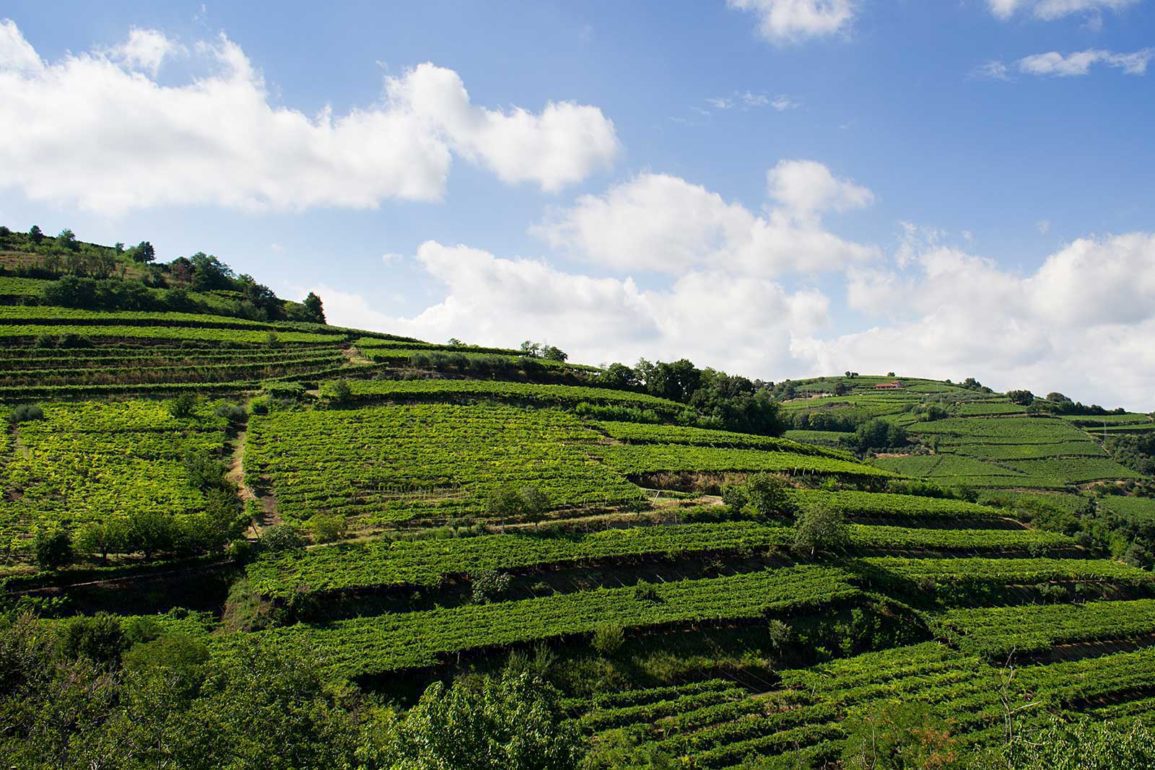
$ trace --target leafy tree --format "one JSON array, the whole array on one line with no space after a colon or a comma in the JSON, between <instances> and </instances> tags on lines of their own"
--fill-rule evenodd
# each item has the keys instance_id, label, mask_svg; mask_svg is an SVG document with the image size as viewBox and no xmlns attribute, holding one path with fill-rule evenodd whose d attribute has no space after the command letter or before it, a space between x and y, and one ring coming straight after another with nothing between
<instances>
[{"instance_id":1,"label":"leafy tree","mask_svg":"<svg viewBox=\"0 0 1155 770\"><path fill-rule=\"evenodd\" d=\"M1035 398L1033 392L1025 390L1011 390L1006 393L1009 400L1013 403L1024 406L1028 406L1032 404Z\"/></svg>"},{"instance_id":2,"label":"leafy tree","mask_svg":"<svg viewBox=\"0 0 1155 770\"><path fill-rule=\"evenodd\" d=\"M51 531L41 530L36 533L34 544L34 550L36 562L41 569L52 570L57 569L72 562L74 555L71 538L68 532L64 530L55 530Z\"/></svg>"},{"instance_id":3,"label":"leafy tree","mask_svg":"<svg viewBox=\"0 0 1155 770\"><path fill-rule=\"evenodd\" d=\"M542 346L540 353L540 357L546 360L550 360L554 361L563 362L568 359L568 354L563 351L558 347L546 344Z\"/></svg>"},{"instance_id":4,"label":"leafy tree","mask_svg":"<svg viewBox=\"0 0 1155 770\"><path fill-rule=\"evenodd\" d=\"M813 557L820 552L840 552L846 549L850 542L848 526L842 513L831 506L819 504L805 506L799 513L794 524L794 549Z\"/></svg>"},{"instance_id":5,"label":"leafy tree","mask_svg":"<svg viewBox=\"0 0 1155 770\"><path fill-rule=\"evenodd\" d=\"M473 677L461 679L448 688L439 681L430 686L417 703L398 723L389 740L381 765L398 770L431 770L443 768L457 770L575 770L584 754L582 737L561 710L559 691L530 671L507 667L499 677Z\"/></svg>"},{"instance_id":6,"label":"leafy tree","mask_svg":"<svg viewBox=\"0 0 1155 770\"><path fill-rule=\"evenodd\" d=\"M33 244L39 244L43 241L44 237L43 231L41 229L38 225L33 225L29 231L29 238Z\"/></svg>"},{"instance_id":7,"label":"leafy tree","mask_svg":"<svg viewBox=\"0 0 1155 770\"><path fill-rule=\"evenodd\" d=\"M796 509L796 504L791 492L791 487L783 476L765 473L760 473L753 476L747 481L745 489L748 500L760 517L767 517L792 514Z\"/></svg>"},{"instance_id":8,"label":"leafy tree","mask_svg":"<svg viewBox=\"0 0 1155 770\"><path fill-rule=\"evenodd\" d=\"M947 722L934 716L926 704L915 701L890 701L878 703L850 716L843 724L847 734L842 754L842 766L848 770L944 770L964 767Z\"/></svg>"},{"instance_id":9,"label":"leafy tree","mask_svg":"<svg viewBox=\"0 0 1155 770\"><path fill-rule=\"evenodd\" d=\"M600 372L597 377L599 384L612 388L626 389L636 387L639 383L637 375L632 368L620 363L612 363Z\"/></svg>"},{"instance_id":10,"label":"leafy tree","mask_svg":"<svg viewBox=\"0 0 1155 770\"><path fill-rule=\"evenodd\" d=\"M702 377L702 372L690 361L685 358L671 363L660 362L654 365L653 370L646 379L645 384L646 390L652 395L677 401L688 402L690 398L698 388Z\"/></svg>"},{"instance_id":11,"label":"leafy tree","mask_svg":"<svg viewBox=\"0 0 1155 770\"><path fill-rule=\"evenodd\" d=\"M874 449L883 449L902 446L908 443L906 432L904 428L881 418L874 418L858 426L853 439L855 447L862 453Z\"/></svg>"},{"instance_id":12,"label":"leafy tree","mask_svg":"<svg viewBox=\"0 0 1155 770\"><path fill-rule=\"evenodd\" d=\"M58 244L70 250L75 251L79 248L79 244L73 231L69 229L64 229L57 237Z\"/></svg>"},{"instance_id":13,"label":"leafy tree","mask_svg":"<svg viewBox=\"0 0 1155 770\"><path fill-rule=\"evenodd\" d=\"M316 323L323 324L327 323L321 298L313 292L309 292L302 303L304 307L309 321Z\"/></svg>"}]
</instances>

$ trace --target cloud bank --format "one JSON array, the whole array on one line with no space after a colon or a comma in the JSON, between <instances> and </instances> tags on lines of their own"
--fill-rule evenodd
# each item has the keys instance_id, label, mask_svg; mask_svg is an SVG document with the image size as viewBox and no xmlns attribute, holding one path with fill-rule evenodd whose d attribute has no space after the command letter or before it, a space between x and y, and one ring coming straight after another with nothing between
<instances>
[{"instance_id":1,"label":"cloud bank","mask_svg":"<svg viewBox=\"0 0 1155 770\"><path fill-rule=\"evenodd\" d=\"M18 189L34 201L71 204L106 215L161 205L213 205L253 210L299 210L317 206L371 208L388 199L436 201L443 195L454 156L486 169L507 184L529 183L551 192L580 181L612 163L620 148L613 124L597 107L551 101L538 113L519 108L496 110L474 105L458 73L426 62L385 81L381 102L337 116L327 109L314 117L273 103L264 80L241 49L225 36L186 47L153 30L133 29L124 44L45 62L10 20L0 22L0 167L0 186ZM183 68L206 73L174 85L157 78L169 62L178 58Z\"/></svg>"}]
</instances>

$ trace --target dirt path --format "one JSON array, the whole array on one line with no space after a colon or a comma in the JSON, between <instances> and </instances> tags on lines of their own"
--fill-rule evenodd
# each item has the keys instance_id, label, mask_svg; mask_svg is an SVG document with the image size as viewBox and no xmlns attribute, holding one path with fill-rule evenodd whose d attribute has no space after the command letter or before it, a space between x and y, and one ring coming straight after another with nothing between
<instances>
[{"instance_id":1,"label":"dirt path","mask_svg":"<svg viewBox=\"0 0 1155 770\"><path fill-rule=\"evenodd\" d=\"M277 507L275 497L270 494L263 495L248 484L244 471L244 458L247 441L247 429L241 428L234 439L226 477L236 486L238 497L246 507L254 500L260 508L259 520L254 521L246 531L245 536L249 539L256 539L263 528L282 523Z\"/></svg>"}]
</instances>

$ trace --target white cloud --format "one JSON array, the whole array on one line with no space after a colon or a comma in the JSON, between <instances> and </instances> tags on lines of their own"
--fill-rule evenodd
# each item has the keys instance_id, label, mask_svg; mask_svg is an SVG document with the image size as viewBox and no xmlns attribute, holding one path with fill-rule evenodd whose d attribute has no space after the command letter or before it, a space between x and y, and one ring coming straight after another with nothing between
<instances>
[{"instance_id":1,"label":"white cloud","mask_svg":"<svg viewBox=\"0 0 1155 770\"><path fill-rule=\"evenodd\" d=\"M973 76L981 78L986 78L1000 80L1009 80L1009 70L1007 66L1003 61L993 60L985 63L976 68L973 72Z\"/></svg>"},{"instance_id":2,"label":"white cloud","mask_svg":"<svg viewBox=\"0 0 1155 770\"><path fill-rule=\"evenodd\" d=\"M1137 4L1140 0L988 0L988 5L991 11L996 17L1005 20L1010 18L1020 11L1028 12L1036 18L1044 20L1052 20L1078 13L1096 13L1106 10L1119 11Z\"/></svg>"},{"instance_id":3,"label":"white cloud","mask_svg":"<svg viewBox=\"0 0 1155 770\"><path fill-rule=\"evenodd\" d=\"M767 173L768 194L776 204L761 216L704 188L671 175L644 173L599 195L583 195L569 209L557 210L531 231L552 245L579 258L621 270L639 270L681 274L690 270L704 269L763 276L790 270L816 272L872 258L875 249L842 239L824 229L821 218L826 211L842 211L871 203L870 191L849 181L836 179L824 165L810 161L782 161Z\"/></svg>"},{"instance_id":4,"label":"white cloud","mask_svg":"<svg viewBox=\"0 0 1155 770\"><path fill-rule=\"evenodd\" d=\"M132 28L126 41L108 52L111 59L121 62L128 68L146 71L155 77L164 59L176 53L184 51L183 47L156 30Z\"/></svg>"},{"instance_id":5,"label":"white cloud","mask_svg":"<svg viewBox=\"0 0 1155 770\"><path fill-rule=\"evenodd\" d=\"M7 71L30 73L39 73L43 68L43 63L33 47L24 39L16 24L10 20L0 20L0 72Z\"/></svg>"},{"instance_id":6,"label":"white cloud","mask_svg":"<svg viewBox=\"0 0 1155 770\"><path fill-rule=\"evenodd\" d=\"M165 58L182 49L158 31L134 29L123 45L43 62L10 20L0 23L0 171L0 186L21 189L30 200L71 203L105 214L152 206L209 204L247 209L297 210L314 206L373 207L388 199L435 201L442 196L454 154L484 167L507 183L533 183L548 191L574 183L612 162L619 149L613 123L595 107L552 101L536 114L521 109L493 110L473 104L458 73L426 62L386 81L382 102L335 116L328 109L315 116L273 104L262 78L238 46L225 37L191 46L191 58L209 74L178 85L161 85L154 77Z\"/></svg>"},{"instance_id":7,"label":"white cloud","mask_svg":"<svg viewBox=\"0 0 1155 770\"><path fill-rule=\"evenodd\" d=\"M1039 392L1059 390L1084 399L1096 398L1108 404L1150 409L1150 381L1155 372L1155 350L1148 343L1155 326L1155 233L1134 234L1077 240L1047 258L1036 272L1022 276L1000 269L994 262L931 242L903 267L898 259L892 269L853 271L848 282L849 305L879 323L866 330L827 339L810 339L795 346L817 371L905 371L912 375L957 378L975 375L997 388L1027 387Z\"/></svg>"},{"instance_id":8,"label":"white cloud","mask_svg":"<svg viewBox=\"0 0 1155 770\"><path fill-rule=\"evenodd\" d=\"M1149 62L1155 55L1155 49L1146 49L1126 54L1097 49L1089 49L1064 55L1058 52L1048 52L1025 57L1019 60L1018 65L1020 71L1026 74L1041 76L1053 76L1066 77L1087 75L1093 65L1100 64L1120 69L1127 75L1144 75Z\"/></svg>"},{"instance_id":9,"label":"white cloud","mask_svg":"<svg viewBox=\"0 0 1155 770\"><path fill-rule=\"evenodd\" d=\"M768 106L779 112L795 108L799 106L797 102L785 95L779 95L772 97L766 94L748 91L736 91L727 97L714 97L706 100L707 104L716 110L728 110L736 108L749 109L759 108Z\"/></svg>"},{"instance_id":10,"label":"white cloud","mask_svg":"<svg viewBox=\"0 0 1155 770\"><path fill-rule=\"evenodd\" d=\"M561 346L577 360L594 362L633 361L640 357L669 358L688 356L697 363L750 372L770 372L789 359L792 340L810 335L827 322L828 301L817 291L788 292L772 281L697 271L686 273L665 290L641 289L632 279L600 278L562 272L539 260L500 258L481 250L429 241L419 247L416 258L445 289L444 299L411 318L397 318L374 309L360 296L323 286L312 288L323 297L330 323L380 329L437 341L457 337L481 344L512 345L529 336Z\"/></svg>"},{"instance_id":11,"label":"white cloud","mask_svg":"<svg viewBox=\"0 0 1155 770\"><path fill-rule=\"evenodd\" d=\"M759 18L759 30L763 37L772 43L795 42L803 39L831 35L846 31L854 20L857 8L857 0L726 0L729 7L755 13Z\"/></svg>"}]
</instances>

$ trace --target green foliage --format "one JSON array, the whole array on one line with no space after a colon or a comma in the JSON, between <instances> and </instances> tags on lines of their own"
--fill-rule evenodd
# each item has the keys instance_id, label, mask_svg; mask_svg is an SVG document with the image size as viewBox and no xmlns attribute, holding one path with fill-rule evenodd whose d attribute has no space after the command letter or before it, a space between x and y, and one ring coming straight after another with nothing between
<instances>
[{"instance_id":1,"label":"green foliage","mask_svg":"<svg viewBox=\"0 0 1155 770\"><path fill-rule=\"evenodd\" d=\"M327 323L325 316L321 297L310 291L302 303L304 308L307 320L314 323L323 324Z\"/></svg>"},{"instance_id":2,"label":"green foliage","mask_svg":"<svg viewBox=\"0 0 1155 770\"><path fill-rule=\"evenodd\" d=\"M416 705L399 721L389 737L380 766L401 770L433 770L443 768L458 770L575 770L584 752L580 735L564 718L557 690L527 671L508 668L498 677L480 677L461 679L448 688L438 682L430 686Z\"/></svg>"},{"instance_id":3,"label":"green foliage","mask_svg":"<svg viewBox=\"0 0 1155 770\"><path fill-rule=\"evenodd\" d=\"M624 630L620 625L612 624L601 624L594 629L591 639L591 648L599 654L605 656L612 656L620 649L624 642Z\"/></svg>"},{"instance_id":4,"label":"green foliage","mask_svg":"<svg viewBox=\"0 0 1155 770\"><path fill-rule=\"evenodd\" d=\"M941 770L964 767L955 741L951 735L948 723L934 715L925 703L890 701L878 703L852 715L845 725L847 736L842 753L842 766L848 770Z\"/></svg>"},{"instance_id":5,"label":"green foliage","mask_svg":"<svg viewBox=\"0 0 1155 770\"><path fill-rule=\"evenodd\" d=\"M194 393L187 392L179 395L166 403L167 408L171 416L177 419L186 419L194 416L197 405L199 400Z\"/></svg>"},{"instance_id":6,"label":"green foliage","mask_svg":"<svg viewBox=\"0 0 1155 770\"><path fill-rule=\"evenodd\" d=\"M52 570L65 566L72 562L74 555L71 537L66 530L39 530L36 534L34 545L34 551L36 562L41 569Z\"/></svg>"},{"instance_id":7,"label":"green foliage","mask_svg":"<svg viewBox=\"0 0 1155 770\"><path fill-rule=\"evenodd\" d=\"M43 408L37 405L29 404L22 404L13 408L9 415L9 423L16 424L32 421L41 420L45 418Z\"/></svg>"},{"instance_id":8,"label":"green foliage","mask_svg":"<svg viewBox=\"0 0 1155 770\"><path fill-rule=\"evenodd\" d=\"M322 402L331 406L337 406L347 404L351 399L352 395L352 391L348 381L344 380L337 380L323 382L319 389L319 397Z\"/></svg>"},{"instance_id":9,"label":"green foliage","mask_svg":"<svg viewBox=\"0 0 1155 770\"><path fill-rule=\"evenodd\" d=\"M1028 390L1011 390L1006 393L1007 397L1012 403L1023 406L1029 406L1035 399L1034 394Z\"/></svg>"},{"instance_id":10,"label":"green foliage","mask_svg":"<svg viewBox=\"0 0 1155 770\"><path fill-rule=\"evenodd\" d=\"M512 580L510 574L493 570L482 570L471 576L472 599L475 604L484 604L500 598L509 591Z\"/></svg>"},{"instance_id":11,"label":"green foliage","mask_svg":"<svg viewBox=\"0 0 1155 770\"><path fill-rule=\"evenodd\" d=\"M1155 733L1141 721L1119 724L1105 724L1085 719L1069 722L1055 720L1038 730L1025 730L1018 732L1003 753L1003 762L991 762L991 768L1013 770L1145 770L1155 766Z\"/></svg>"},{"instance_id":12,"label":"green foliage","mask_svg":"<svg viewBox=\"0 0 1155 770\"><path fill-rule=\"evenodd\" d=\"M337 514L316 514L308 521L308 528L314 542L319 543L325 543L339 540L345 537L347 532L347 523L344 516Z\"/></svg>"},{"instance_id":13,"label":"green foliage","mask_svg":"<svg viewBox=\"0 0 1155 770\"><path fill-rule=\"evenodd\" d=\"M840 553L850 545L850 533L844 517L836 508L823 505L813 505L803 508L799 513L794 524L794 538L793 547L800 552L813 556L819 553Z\"/></svg>"},{"instance_id":14,"label":"green foliage","mask_svg":"<svg viewBox=\"0 0 1155 770\"><path fill-rule=\"evenodd\" d=\"M786 479L779 475L760 473L749 478L745 485L746 496L755 513L762 518L777 516L791 515L797 508L796 500L791 493L792 487Z\"/></svg>"},{"instance_id":15,"label":"green foliage","mask_svg":"<svg viewBox=\"0 0 1155 770\"><path fill-rule=\"evenodd\" d=\"M855 432L853 441L856 449L861 452L883 449L900 447L907 444L906 429L890 421L877 417L858 426Z\"/></svg>"},{"instance_id":16,"label":"green foliage","mask_svg":"<svg viewBox=\"0 0 1155 770\"><path fill-rule=\"evenodd\" d=\"M126 648L127 641L119 620L116 616L106 613L99 613L93 616L79 616L70 620L64 629L62 650L65 655L74 658L84 657L100 665L115 666L120 662L121 655Z\"/></svg>"},{"instance_id":17,"label":"green foliage","mask_svg":"<svg viewBox=\"0 0 1155 770\"><path fill-rule=\"evenodd\" d=\"M444 404L395 404L349 410L277 411L250 419L245 472L270 478L280 513L288 521L302 521L316 513L369 514L361 519L367 524L436 518L443 520L488 513L493 516L538 516L548 508L587 505L614 505L642 500L642 492L604 465L591 462L587 451L596 446L601 436L571 415L555 410L536 410L487 403L468 406ZM531 487L544 494L524 493Z\"/></svg>"},{"instance_id":18,"label":"green foliage","mask_svg":"<svg viewBox=\"0 0 1155 770\"><path fill-rule=\"evenodd\" d=\"M293 526L288 524L275 524L264 529L260 534L259 543L264 550L274 552L293 550L304 547L305 543L301 536Z\"/></svg>"}]
</instances>

